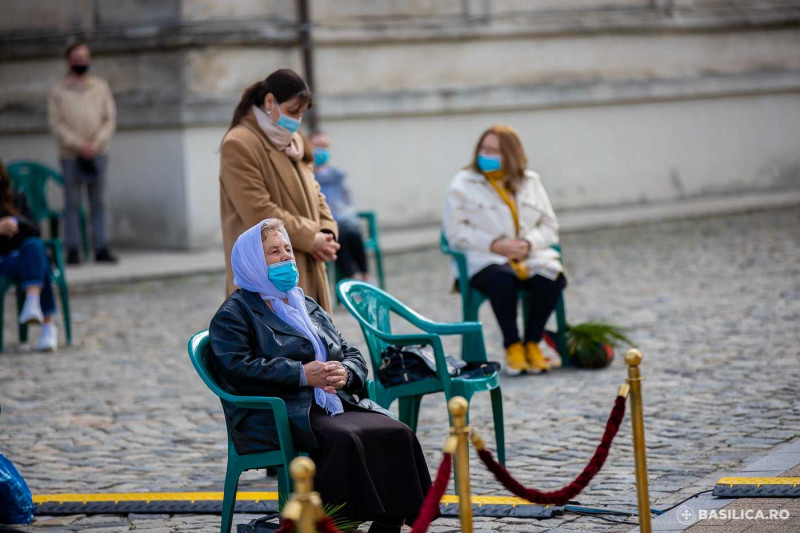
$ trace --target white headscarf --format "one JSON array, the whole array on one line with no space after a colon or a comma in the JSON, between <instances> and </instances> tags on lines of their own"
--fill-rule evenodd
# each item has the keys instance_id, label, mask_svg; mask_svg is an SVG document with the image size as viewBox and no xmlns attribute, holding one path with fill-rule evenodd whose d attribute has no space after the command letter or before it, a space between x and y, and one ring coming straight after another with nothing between
<instances>
[{"instance_id":1,"label":"white headscarf","mask_svg":"<svg viewBox=\"0 0 800 533\"><path fill-rule=\"evenodd\" d=\"M316 361L326 362L328 353L325 344L316 333L307 311L304 292L301 288L295 287L285 292L278 290L269 278L267 264L261 237L261 229L264 224L272 221L272 219L266 219L244 232L237 240L233 247L231 261L235 284L246 290L258 293L264 301L269 302L278 318L296 329L311 342L314 349ZM316 403L334 416L343 412L341 400L336 394L328 393L316 386L314 390ZM282 232L287 243L291 246L290 238L284 228Z\"/></svg>"}]
</instances>

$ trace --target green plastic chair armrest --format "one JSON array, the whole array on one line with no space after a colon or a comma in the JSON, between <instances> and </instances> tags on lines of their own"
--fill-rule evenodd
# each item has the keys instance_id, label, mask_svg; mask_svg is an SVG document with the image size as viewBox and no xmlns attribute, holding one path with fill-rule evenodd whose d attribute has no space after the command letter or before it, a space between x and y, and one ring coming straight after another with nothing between
<instances>
[{"instance_id":1,"label":"green plastic chair armrest","mask_svg":"<svg viewBox=\"0 0 800 533\"><path fill-rule=\"evenodd\" d=\"M461 335L483 330L480 322L440 322L429 320L406 306L398 305L394 305L391 310L413 325L426 332L441 335Z\"/></svg>"},{"instance_id":2,"label":"green plastic chair armrest","mask_svg":"<svg viewBox=\"0 0 800 533\"><path fill-rule=\"evenodd\" d=\"M219 397L236 405L237 407L251 409L272 410L275 420L275 425L277 430L279 443L281 450L289 456L295 456L296 452L291 434L286 405L283 399L275 397L245 396L237 396L222 392Z\"/></svg>"},{"instance_id":3,"label":"green plastic chair armrest","mask_svg":"<svg viewBox=\"0 0 800 533\"><path fill-rule=\"evenodd\" d=\"M426 331L440 335L462 335L482 332L482 326L480 322L455 322L451 323L430 321L431 320L423 319L418 327Z\"/></svg>"},{"instance_id":4,"label":"green plastic chair armrest","mask_svg":"<svg viewBox=\"0 0 800 533\"><path fill-rule=\"evenodd\" d=\"M432 345L436 339L436 335L429 333L407 334L393 334L384 332L369 324L361 324L369 330L371 334L384 342L399 346L405 346L417 344Z\"/></svg>"},{"instance_id":5,"label":"green plastic chair armrest","mask_svg":"<svg viewBox=\"0 0 800 533\"><path fill-rule=\"evenodd\" d=\"M241 408L254 409L271 410L275 413L276 423L280 424L284 423L288 424L288 416L285 403L283 399L276 397L252 396L243 396L233 395L222 391L219 397Z\"/></svg>"}]
</instances>

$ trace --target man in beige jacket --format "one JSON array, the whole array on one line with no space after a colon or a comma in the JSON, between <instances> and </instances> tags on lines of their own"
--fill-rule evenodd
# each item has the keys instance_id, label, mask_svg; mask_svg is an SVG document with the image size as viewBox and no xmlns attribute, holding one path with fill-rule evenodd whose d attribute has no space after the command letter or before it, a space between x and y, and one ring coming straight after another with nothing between
<instances>
[{"instance_id":1,"label":"man in beige jacket","mask_svg":"<svg viewBox=\"0 0 800 533\"><path fill-rule=\"evenodd\" d=\"M107 164L107 144L116 127L116 110L113 96L106 81L88 73L91 61L90 51L86 43L76 43L67 48L65 55L68 71L64 81L53 87L49 93L48 110L50 127L59 144L65 196L64 231L68 264L77 265L81 260L79 250L79 211L82 201L83 184L87 185L91 214L92 241L97 262L114 263L118 260L108 249L106 235L105 208L103 194Z\"/></svg>"}]
</instances>

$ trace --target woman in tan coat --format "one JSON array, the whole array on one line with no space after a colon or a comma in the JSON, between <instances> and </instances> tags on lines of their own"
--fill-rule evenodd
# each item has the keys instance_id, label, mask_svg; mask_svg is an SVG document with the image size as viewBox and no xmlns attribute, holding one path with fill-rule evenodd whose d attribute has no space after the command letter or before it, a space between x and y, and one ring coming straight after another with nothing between
<instances>
[{"instance_id":1,"label":"woman in tan coat","mask_svg":"<svg viewBox=\"0 0 800 533\"><path fill-rule=\"evenodd\" d=\"M246 89L234 113L230 129L223 138L221 149L220 182L221 219L226 262L226 293L231 294L235 289L231 266L231 251L236 239L247 229L268 217L282 220L294 247L299 277L299 286L325 310L331 313L331 303L324 262L335 259L339 246L336 240L337 226L314 177L313 170L304 155L307 151L298 129L304 112L312 106L312 96L306 84L299 75L289 69L281 69Z\"/></svg>"}]
</instances>

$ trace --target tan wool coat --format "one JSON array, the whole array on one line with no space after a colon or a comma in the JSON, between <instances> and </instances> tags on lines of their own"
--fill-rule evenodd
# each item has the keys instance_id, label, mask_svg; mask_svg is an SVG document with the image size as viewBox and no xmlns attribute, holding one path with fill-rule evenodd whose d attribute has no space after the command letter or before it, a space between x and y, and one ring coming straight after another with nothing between
<instances>
[{"instance_id":1,"label":"tan wool coat","mask_svg":"<svg viewBox=\"0 0 800 533\"><path fill-rule=\"evenodd\" d=\"M325 264L316 260L310 253L315 234L327 230L338 236L337 226L315 179L311 166L302 162L294 162L285 154L274 147L260 128L251 110L241 122L226 134L221 145L220 187L221 221L227 273L226 282L226 295L235 291L231 266L231 252L236 239L246 230L268 217L281 219L284 223L292 244L299 273L299 286L327 312L332 312L331 298L329 293Z\"/></svg>"}]
</instances>

